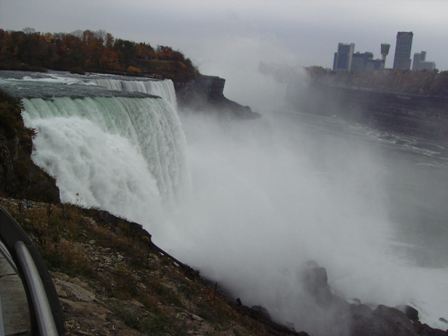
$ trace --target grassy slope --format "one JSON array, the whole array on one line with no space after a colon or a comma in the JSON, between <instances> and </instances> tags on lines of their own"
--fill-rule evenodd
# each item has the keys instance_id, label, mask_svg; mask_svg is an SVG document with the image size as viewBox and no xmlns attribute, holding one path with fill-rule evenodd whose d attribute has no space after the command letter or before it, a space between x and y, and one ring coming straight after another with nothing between
<instances>
[{"instance_id":1,"label":"grassy slope","mask_svg":"<svg viewBox=\"0 0 448 336\"><path fill-rule=\"evenodd\" d=\"M52 274L66 314L66 327L69 335L227 335L285 335L292 334L244 307L236 305L220 292L219 288L203 279L192 269L179 263L152 244L149 235L137 224L130 223L101 211L82 209L74 206L33 202L25 206L19 201L8 198L0 198L0 204L25 228L39 248Z\"/></svg>"}]
</instances>

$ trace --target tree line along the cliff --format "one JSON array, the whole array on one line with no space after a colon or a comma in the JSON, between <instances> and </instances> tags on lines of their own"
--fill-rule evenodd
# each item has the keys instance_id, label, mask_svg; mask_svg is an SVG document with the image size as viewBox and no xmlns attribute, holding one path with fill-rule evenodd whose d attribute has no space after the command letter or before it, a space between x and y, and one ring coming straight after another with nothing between
<instances>
[{"instance_id":1,"label":"tree line along the cliff","mask_svg":"<svg viewBox=\"0 0 448 336\"><path fill-rule=\"evenodd\" d=\"M102 31L95 32L88 30L71 33L40 33L28 28L23 31L7 31L0 28L0 69L17 70L43 71L47 69L69 71L78 73L95 72L135 75L145 75L164 78L169 78L177 82L187 82L197 77L199 72L190 59L186 57L180 52L166 46L160 46L153 48L149 43L136 42L115 38L109 33Z\"/></svg>"}]
</instances>

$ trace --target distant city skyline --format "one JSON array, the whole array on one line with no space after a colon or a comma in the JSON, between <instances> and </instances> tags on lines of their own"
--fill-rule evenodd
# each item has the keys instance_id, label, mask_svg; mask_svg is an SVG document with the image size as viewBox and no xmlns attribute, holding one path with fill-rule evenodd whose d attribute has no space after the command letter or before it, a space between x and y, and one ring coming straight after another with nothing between
<instances>
[{"instance_id":1,"label":"distant city skyline","mask_svg":"<svg viewBox=\"0 0 448 336\"><path fill-rule=\"evenodd\" d=\"M386 43L381 43L380 48L379 58L375 58L375 53L370 50L362 52L356 50L356 43L352 43L339 42L337 49L333 56L333 63L332 70L337 71L346 71L357 72L379 70L389 69L400 70L407 70L418 71L427 70L432 71L437 69L435 62L426 60L427 51L415 52L412 47L413 45L414 32L401 32L396 33L396 42L394 48L393 65L390 69L386 67L387 56L389 55L391 45Z\"/></svg>"}]
</instances>

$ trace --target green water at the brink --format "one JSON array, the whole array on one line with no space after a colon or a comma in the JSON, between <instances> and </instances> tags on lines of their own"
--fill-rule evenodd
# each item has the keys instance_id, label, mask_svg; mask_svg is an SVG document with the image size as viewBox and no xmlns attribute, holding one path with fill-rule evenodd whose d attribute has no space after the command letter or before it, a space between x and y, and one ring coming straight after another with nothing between
<instances>
[{"instance_id":1,"label":"green water at the brink","mask_svg":"<svg viewBox=\"0 0 448 336\"><path fill-rule=\"evenodd\" d=\"M162 84L164 81L134 78L135 77L97 75L99 74L83 76L65 73L44 73L5 71L0 71L0 88L13 96L21 98L40 98L63 97L81 98L84 97L110 97L114 96L127 97L155 97L159 96L146 90L122 90L120 83L149 83Z\"/></svg>"}]
</instances>

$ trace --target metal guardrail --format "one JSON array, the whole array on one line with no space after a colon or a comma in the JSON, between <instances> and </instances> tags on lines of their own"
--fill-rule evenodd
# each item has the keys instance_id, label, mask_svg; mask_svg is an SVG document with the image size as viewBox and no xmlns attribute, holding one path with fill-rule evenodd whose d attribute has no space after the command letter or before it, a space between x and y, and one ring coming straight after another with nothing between
<instances>
[{"instance_id":1,"label":"metal guardrail","mask_svg":"<svg viewBox=\"0 0 448 336\"><path fill-rule=\"evenodd\" d=\"M0 208L0 240L7 252L3 251L2 255L5 256L5 260L14 268L20 278L26 293L31 320L31 334L41 336L60 336L64 335L64 321L62 311L55 288L44 262L39 253L27 235L17 222L4 210ZM2 332L0 327L0 336L3 336Z\"/></svg>"}]
</instances>

